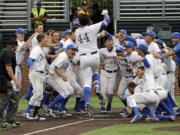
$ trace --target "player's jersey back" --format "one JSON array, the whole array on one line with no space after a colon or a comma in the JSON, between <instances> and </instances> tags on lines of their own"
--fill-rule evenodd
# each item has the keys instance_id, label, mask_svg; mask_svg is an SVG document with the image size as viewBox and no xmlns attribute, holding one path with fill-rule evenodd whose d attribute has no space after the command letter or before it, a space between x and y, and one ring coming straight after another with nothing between
<instances>
[{"instance_id":1,"label":"player's jersey back","mask_svg":"<svg viewBox=\"0 0 180 135\"><path fill-rule=\"evenodd\" d=\"M97 34L99 33L101 26L102 22L92 25L78 28L75 33L76 38L76 42L78 49L78 51L81 53L79 54L86 53L90 53L94 51L97 51L98 50L97 43Z\"/></svg>"}]
</instances>

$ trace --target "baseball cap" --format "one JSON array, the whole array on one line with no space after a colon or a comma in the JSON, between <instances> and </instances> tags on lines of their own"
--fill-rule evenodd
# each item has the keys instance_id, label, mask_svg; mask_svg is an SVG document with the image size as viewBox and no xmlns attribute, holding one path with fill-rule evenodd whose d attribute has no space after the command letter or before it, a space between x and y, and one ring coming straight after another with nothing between
<instances>
[{"instance_id":1,"label":"baseball cap","mask_svg":"<svg viewBox=\"0 0 180 135\"><path fill-rule=\"evenodd\" d=\"M71 49L77 50L77 49L74 44L69 44L66 48L66 50Z\"/></svg>"},{"instance_id":2,"label":"baseball cap","mask_svg":"<svg viewBox=\"0 0 180 135\"><path fill-rule=\"evenodd\" d=\"M144 50L142 51L146 52L148 51L148 47L147 44L141 43L143 44L139 44L137 47L137 49Z\"/></svg>"},{"instance_id":3,"label":"baseball cap","mask_svg":"<svg viewBox=\"0 0 180 135\"><path fill-rule=\"evenodd\" d=\"M163 45L163 41L161 39L157 39L155 42L160 45Z\"/></svg>"},{"instance_id":4,"label":"baseball cap","mask_svg":"<svg viewBox=\"0 0 180 135\"><path fill-rule=\"evenodd\" d=\"M123 34L127 35L127 30L125 29L121 29L120 28L119 33L123 33Z\"/></svg>"},{"instance_id":5,"label":"baseball cap","mask_svg":"<svg viewBox=\"0 0 180 135\"><path fill-rule=\"evenodd\" d=\"M128 41L125 46L127 48L131 48L135 47L134 43L129 41Z\"/></svg>"},{"instance_id":6,"label":"baseball cap","mask_svg":"<svg viewBox=\"0 0 180 135\"><path fill-rule=\"evenodd\" d=\"M156 33L154 31L150 30L148 31L144 34L145 36L148 35L154 38L156 37Z\"/></svg>"},{"instance_id":7,"label":"baseball cap","mask_svg":"<svg viewBox=\"0 0 180 135\"><path fill-rule=\"evenodd\" d=\"M65 36L73 32L72 31L71 29L68 29L64 31L63 35Z\"/></svg>"},{"instance_id":8,"label":"baseball cap","mask_svg":"<svg viewBox=\"0 0 180 135\"><path fill-rule=\"evenodd\" d=\"M180 33L178 32L174 32L173 34L172 32L171 38L180 38Z\"/></svg>"},{"instance_id":9,"label":"baseball cap","mask_svg":"<svg viewBox=\"0 0 180 135\"><path fill-rule=\"evenodd\" d=\"M124 48L120 45L118 44L114 45L116 46L116 52L124 52Z\"/></svg>"},{"instance_id":10,"label":"baseball cap","mask_svg":"<svg viewBox=\"0 0 180 135\"><path fill-rule=\"evenodd\" d=\"M15 31L16 34L25 33L25 30L23 28L20 28L16 29L16 33Z\"/></svg>"}]
</instances>

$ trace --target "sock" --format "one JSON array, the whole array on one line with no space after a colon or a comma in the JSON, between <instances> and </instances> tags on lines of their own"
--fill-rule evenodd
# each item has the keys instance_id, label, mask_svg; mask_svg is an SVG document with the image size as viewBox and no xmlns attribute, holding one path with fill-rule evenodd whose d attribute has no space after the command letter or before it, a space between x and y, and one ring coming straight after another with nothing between
<instances>
[{"instance_id":1,"label":"sock","mask_svg":"<svg viewBox=\"0 0 180 135\"><path fill-rule=\"evenodd\" d=\"M86 105L89 104L90 104L90 87L84 87L84 94Z\"/></svg>"},{"instance_id":2,"label":"sock","mask_svg":"<svg viewBox=\"0 0 180 135\"><path fill-rule=\"evenodd\" d=\"M155 114L152 112L151 111L148 107L144 107L141 113L150 117L155 117Z\"/></svg>"},{"instance_id":3,"label":"sock","mask_svg":"<svg viewBox=\"0 0 180 135\"><path fill-rule=\"evenodd\" d=\"M65 107L70 97L70 96L66 98L62 101L60 108L61 111L66 109L65 108Z\"/></svg>"},{"instance_id":4,"label":"sock","mask_svg":"<svg viewBox=\"0 0 180 135\"><path fill-rule=\"evenodd\" d=\"M159 106L160 108L169 114L172 115L173 113L166 104L162 101L160 101Z\"/></svg>"},{"instance_id":5,"label":"sock","mask_svg":"<svg viewBox=\"0 0 180 135\"><path fill-rule=\"evenodd\" d=\"M40 107L39 106L35 106L34 109L33 117L34 117L38 114L39 114Z\"/></svg>"},{"instance_id":6,"label":"sock","mask_svg":"<svg viewBox=\"0 0 180 135\"><path fill-rule=\"evenodd\" d=\"M33 88L31 82L28 86L27 92L25 96L25 99L29 101L32 95Z\"/></svg>"},{"instance_id":7,"label":"sock","mask_svg":"<svg viewBox=\"0 0 180 135\"><path fill-rule=\"evenodd\" d=\"M60 95L57 95L59 96L55 96L57 97L49 104L48 109L53 109L57 103L61 102L64 98Z\"/></svg>"},{"instance_id":8,"label":"sock","mask_svg":"<svg viewBox=\"0 0 180 135\"><path fill-rule=\"evenodd\" d=\"M127 102L125 98L124 100L121 100L124 105L127 106Z\"/></svg>"},{"instance_id":9,"label":"sock","mask_svg":"<svg viewBox=\"0 0 180 135\"><path fill-rule=\"evenodd\" d=\"M137 107L133 107L132 109L135 115L139 115L141 113L139 112Z\"/></svg>"},{"instance_id":10,"label":"sock","mask_svg":"<svg viewBox=\"0 0 180 135\"><path fill-rule=\"evenodd\" d=\"M79 106L79 109L84 110L85 108L85 100L81 98L81 99L78 106Z\"/></svg>"},{"instance_id":11,"label":"sock","mask_svg":"<svg viewBox=\"0 0 180 135\"><path fill-rule=\"evenodd\" d=\"M93 74L92 78L94 86L95 93L100 93L100 80L99 75L100 74L96 73L94 74Z\"/></svg>"},{"instance_id":12,"label":"sock","mask_svg":"<svg viewBox=\"0 0 180 135\"><path fill-rule=\"evenodd\" d=\"M33 109L33 105L28 104L28 106L25 112L26 113L31 113L29 112Z\"/></svg>"},{"instance_id":13,"label":"sock","mask_svg":"<svg viewBox=\"0 0 180 135\"><path fill-rule=\"evenodd\" d=\"M171 117L169 116L157 115L155 116L158 118L160 119L158 120L171 120Z\"/></svg>"},{"instance_id":14,"label":"sock","mask_svg":"<svg viewBox=\"0 0 180 135\"><path fill-rule=\"evenodd\" d=\"M168 97L162 101L168 106L172 113L174 111L171 103Z\"/></svg>"},{"instance_id":15,"label":"sock","mask_svg":"<svg viewBox=\"0 0 180 135\"><path fill-rule=\"evenodd\" d=\"M110 103L111 105L113 98L113 94L107 94L109 93L106 94L108 103Z\"/></svg>"},{"instance_id":16,"label":"sock","mask_svg":"<svg viewBox=\"0 0 180 135\"><path fill-rule=\"evenodd\" d=\"M172 106L172 108L178 107L177 106L174 100L169 92L168 93L168 98Z\"/></svg>"},{"instance_id":17,"label":"sock","mask_svg":"<svg viewBox=\"0 0 180 135\"><path fill-rule=\"evenodd\" d=\"M44 96L42 102L41 101L41 106L46 105L48 105L50 98L50 96L48 92L44 92Z\"/></svg>"},{"instance_id":18,"label":"sock","mask_svg":"<svg viewBox=\"0 0 180 135\"><path fill-rule=\"evenodd\" d=\"M74 110L78 110L79 109L81 97L76 97L76 102L74 108Z\"/></svg>"}]
</instances>

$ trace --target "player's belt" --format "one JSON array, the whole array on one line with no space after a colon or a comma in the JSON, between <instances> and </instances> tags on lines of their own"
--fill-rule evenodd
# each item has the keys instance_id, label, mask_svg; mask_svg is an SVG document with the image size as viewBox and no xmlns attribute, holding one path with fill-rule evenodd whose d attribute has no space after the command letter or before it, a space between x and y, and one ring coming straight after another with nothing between
<instances>
[{"instance_id":1,"label":"player's belt","mask_svg":"<svg viewBox=\"0 0 180 135\"><path fill-rule=\"evenodd\" d=\"M154 93L158 95L159 96L158 92L155 90L154 89Z\"/></svg>"},{"instance_id":2,"label":"player's belt","mask_svg":"<svg viewBox=\"0 0 180 135\"><path fill-rule=\"evenodd\" d=\"M92 52L90 53L91 55L96 54L97 54L97 51ZM83 56L87 55L87 53L83 53L79 55L82 56L85 55Z\"/></svg>"},{"instance_id":3,"label":"player's belt","mask_svg":"<svg viewBox=\"0 0 180 135\"><path fill-rule=\"evenodd\" d=\"M42 74L46 73L43 71L35 71Z\"/></svg>"},{"instance_id":4,"label":"player's belt","mask_svg":"<svg viewBox=\"0 0 180 135\"><path fill-rule=\"evenodd\" d=\"M167 74L173 73L173 71L167 71Z\"/></svg>"},{"instance_id":5,"label":"player's belt","mask_svg":"<svg viewBox=\"0 0 180 135\"><path fill-rule=\"evenodd\" d=\"M111 70L113 71L107 70L105 70L104 68L102 69L109 73L116 73L118 70L119 69L115 70Z\"/></svg>"},{"instance_id":6,"label":"player's belt","mask_svg":"<svg viewBox=\"0 0 180 135\"><path fill-rule=\"evenodd\" d=\"M125 78L133 78L135 76L125 76Z\"/></svg>"}]
</instances>

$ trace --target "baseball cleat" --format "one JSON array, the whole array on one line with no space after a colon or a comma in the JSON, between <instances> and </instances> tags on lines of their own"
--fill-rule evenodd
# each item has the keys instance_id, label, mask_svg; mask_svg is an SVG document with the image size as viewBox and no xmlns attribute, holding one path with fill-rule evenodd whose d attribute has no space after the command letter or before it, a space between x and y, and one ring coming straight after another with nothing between
<instances>
[{"instance_id":1,"label":"baseball cleat","mask_svg":"<svg viewBox=\"0 0 180 135\"><path fill-rule=\"evenodd\" d=\"M53 109L47 109L47 113L51 116L55 118L58 117L53 113Z\"/></svg>"},{"instance_id":2,"label":"baseball cleat","mask_svg":"<svg viewBox=\"0 0 180 135\"><path fill-rule=\"evenodd\" d=\"M106 113L107 112L105 108L103 107L101 107L100 112L102 113Z\"/></svg>"},{"instance_id":3,"label":"baseball cleat","mask_svg":"<svg viewBox=\"0 0 180 135\"><path fill-rule=\"evenodd\" d=\"M175 121L176 117L174 116L170 116L170 120L173 121Z\"/></svg>"},{"instance_id":4,"label":"baseball cleat","mask_svg":"<svg viewBox=\"0 0 180 135\"><path fill-rule=\"evenodd\" d=\"M145 121L150 122L155 122L160 121L159 118L155 117L147 117L145 120Z\"/></svg>"},{"instance_id":5,"label":"baseball cleat","mask_svg":"<svg viewBox=\"0 0 180 135\"><path fill-rule=\"evenodd\" d=\"M42 115L38 115L34 117L36 118L35 119L39 121L43 121L47 119L46 118L41 116Z\"/></svg>"},{"instance_id":6,"label":"baseball cleat","mask_svg":"<svg viewBox=\"0 0 180 135\"><path fill-rule=\"evenodd\" d=\"M133 123L141 119L142 117L142 115L140 114L137 115L136 114L130 122L131 123Z\"/></svg>"},{"instance_id":7,"label":"baseball cleat","mask_svg":"<svg viewBox=\"0 0 180 135\"><path fill-rule=\"evenodd\" d=\"M58 112L60 113L58 114L65 116L71 116L73 115L66 110L62 110Z\"/></svg>"},{"instance_id":8,"label":"baseball cleat","mask_svg":"<svg viewBox=\"0 0 180 135\"><path fill-rule=\"evenodd\" d=\"M88 104L86 107L87 112L87 116L91 118L93 117L93 112L92 107Z\"/></svg>"},{"instance_id":9,"label":"baseball cleat","mask_svg":"<svg viewBox=\"0 0 180 135\"><path fill-rule=\"evenodd\" d=\"M29 120L36 120L36 118L31 116L30 113L23 113L23 117L24 117Z\"/></svg>"}]
</instances>

